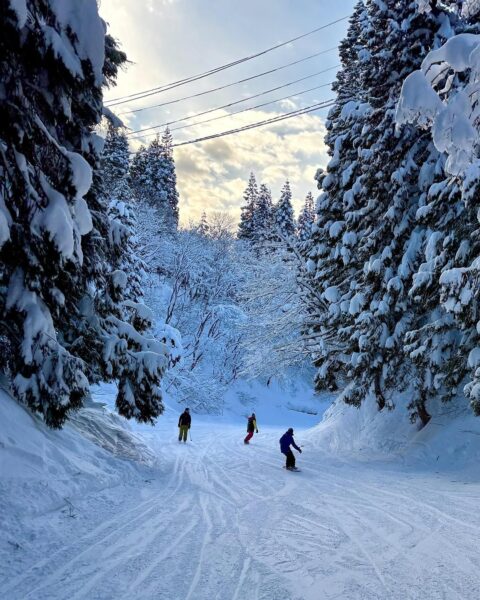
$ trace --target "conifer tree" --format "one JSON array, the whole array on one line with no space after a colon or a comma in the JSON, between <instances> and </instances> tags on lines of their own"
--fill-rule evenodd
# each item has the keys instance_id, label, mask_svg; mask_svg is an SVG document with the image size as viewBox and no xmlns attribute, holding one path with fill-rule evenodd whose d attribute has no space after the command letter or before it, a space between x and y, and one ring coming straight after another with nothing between
<instances>
[{"instance_id":1,"label":"conifer tree","mask_svg":"<svg viewBox=\"0 0 480 600\"><path fill-rule=\"evenodd\" d=\"M202 214L200 222L196 230L200 236L207 236L209 232L210 228L209 226L206 212L204 211Z\"/></svg>"},{"instance_id":2,"label":"conifer tree","mask_svg":"<svg viewBox=\"0 0 480 600\"><path fill-rule=\"evenodd\" d=\"M347 379L348 363L344 358L343 350L350 337L348 312L340 310L341 298L347 303L350 292L350 280L353 270L350 263L351 252L349 245L355 242L355 234L343 237L344 212L353 201L352 180L359 171L357 145L362 133L365 120L370 110L362 84L368 56L366 48L368 27L368 17L364 2L359 0L350 19L346 38L340 43L339 50L342 66L332 87L336 93L336 101L328 116L326 123L327 134L325 140L331 158L326 171L319 169L315 177L319 188L323 192L317 202L316 221L312 229L312 237L308 243L311 248L307 267L318 284L318 294L311 294L305 332L317 369L316 384L317 389L337 390Z\"/></svg>"},{"instance_id":3,"label":"conifer tree","mask_svg":"<svg viewBox=\"0 0 480 600\"><path fill-rule=\"evenodd\" d=\"M167 192L167 202L169 209L169 217L175 229L178 227L179 215L179 195L177 189L176 171L173 153L173 137L167 125L161 139L163 166L163 178Z\"/></svg>"},{"instance_id":4,"label":"conifer tree","mask_svg":"<svg viewBox=\"0 0 480 600\"><path fill-rule=\"evenodd\" d=\"M137 237L136 233L137 223L133 206L133 191L130 185L130 165L128 140L123 129L109 120L105 142L101 157L101 164L102 192L105 197L110 221L110 231L109 238L111 243L113 268L123 270L127 275L127 284L125 290L125 300L136 302L143 298L142 277L144 273L144 266L137 253Z\"/></svg>"},{"instance_id":5,"label":"conifer tree","mask_svg":"<svg viewBox=\"0 0 480 600\"><path fill-rule=\"evenodd\" d=\"M457 35L440 48L432 50L422 64L422 69L409 76L404 84L397 114L398 123L419 122L424 127L427 123L433 130L432 140L440 154L434 165L435 177L431 186L427 187L416 219L430 235L424 249L421 263L414 277L410 295L416 300L421 326L408 331L406 348L417 365L422 376L418 384L426 401L421 410L428 412L428 400L436 395L445 401L456 396L469 371L474 375L464 390L477 414L480 395L478 379L480 361L478 319L479 280L478 258L480 251L480 242L478 236L478 195L480 184L478 153L474 149L479 130L474 117L478 104L479 71L471 45L476 36ZM480 44L478 20L472 18L472 23L457 23L456 33L476 33L478 48ZM463 4L463 15L469 16L475 13L475 7ZM469 122L478 129L476 135L470 136ZM454 67L448 62L453 56L455 61Z\"/></svg>"},{"instance_id":6,"label":"conifer tree","mask_svg":"<svg viewBox=\"0 0 480 600\"><path fill-rule=\"evenodd\" d=\"M117 127L111 120L107 120L107 132L101 158L102 182L107 194L123 180L127 180L130 167L130 161L128 140L125 131L121 128Z\"/></svg>"},{"instance_id":7,"label":"conifer tree","mask_svg":"<svg viewBox=\"0 0 480 600\"><path fill-rule=\"evenodd\" d=\"M326 172L320 175L319 182L324 191L319 200L317 221L314 227L310 265L328 307L309 332L322 331L317 342L318 385L336 386L341 378L353 381L344 394L344 400L358 406L369 392L375 395L379 408L392 405L391 393L422 379L422 373L403 353L404 335L419 317L409 295L412 279L421 261L422 248L426 243L426 231L419 228L416 219L424 187L431 184L438 155L426 135L410 126L399 137L396 132L395 108L404 78L419 66L429 50L437 44L449 29L444 24L455 17L438 2L427 12L416 2L399 3L393 0L382 2L368 1L359 3L351 20L349 33L340 50L343 67L336 84L337 104L330 114L327 140L332 158ZM411 409L424 423L428 421L422 385L414 390ZM339 332L334 343L329 332Z\"/></svg>"},{"instance_id":8,"label":"conifer tree","mask_svg":"<svg viewBox=\"0 0 480 600\"><path fill-rule=\"evenodd\" d=\"M150 207L154 209L155 226L158 232L172 232L177 229L179 216L179 197L177 189L175 164L173 155L172 136L168 126L161 137L157 136L146 148L142 146L137 153L132 162L131 174L132 184L138 200L146 207ZM152 213L148 210L149 214L147 220L152 220Z\"/></svg>"},{"instance_id":9,"label":"conifer tree","mask_svg":"<svg viewBox=\"0 0 480 600\"><path fill-rule=\"evenodd\" d=\"M275 208L275 221L277 233L284 239L288 239L294 235L295 231L295 223L293 209L291 199L292 201L292 195L289 181L287 180L282 189L280 198Z\"/></svg>"},{"instance_id":10,"label":"conifer tree","mask_svg":"<svg viewBox=\"0 0 480 600\"><path fill-rule=\"evenodd\" d=\"M146 168L147 156L147 148L142 144L134 155L130 167L130 176L132 188L137 196L141 197L146 182L144 177Z\"/></svg>"},{"instance_id":11,"label":"conifer tree","mask_svg":"<svg viewBox=\"0 0 480 600\"><path fill-rule=\"evenodd\" d=\"M255 243L260 244L270 241L274 238L274 224L273 205L271 192L265 184L261 184L259 190L257 201L254 210L252 225L252 238Z\"/></svg>"},{"instance_id":12,"label":"conifer tree","mask_svg":"<svg viewBox=\"0 0 480 600\"><path fill-rule=\"evenodd\" d=\"M163 410L159 385L167 363L167 352L164 346L142 335L135 322L145 326L149 320L148 310L144 306L133 307L131 319L123 302L126 274L118 269L112 270L112 250L109 240L109 220L99 172L98 140L92 129L100 122L102 111L102 86L113 83L119 66L126 58L105 30L95 0L84 0L81 12L74 9L72 0L63 0L62 6L49 0L27 0L27 11L21 11L21 3L6 0L0 10L0 78L2 82L0 135L2 182L0 189L0 329L2 338L7 340L11 351L2 357L2 367L10 376L16 397L42 415L49 426L60 427L71 411L81 406L90 382L115 379L119 385L117 408L126 416L149 422Z\"/></svg>"},{"instance_id":13,"label":"conifer tree","mask_svg":"<svg viewBox=\"0 0 480 600\"><path fill-rule=\"evenodd\" d=\"M305 201L304 205L300 213L298 220L298 225L297 229L299 241L302 242L306 242L311 236L312 228L315 218L314 201L312 193L308 191Z\"/></svg>"},{"instance_id":14,"label":"conifer tree","mask_svg":"<svg viewBox=\"0 0 480 600\"><path fill-rule=\"evenodd\" d=\"M244 193L244 204L241 209L241 215L237 237L244 240L253 240L253 222L255 210L258 199L258 187L253 171L250 175L249 181Z\"/></svg>"}]
</instances>

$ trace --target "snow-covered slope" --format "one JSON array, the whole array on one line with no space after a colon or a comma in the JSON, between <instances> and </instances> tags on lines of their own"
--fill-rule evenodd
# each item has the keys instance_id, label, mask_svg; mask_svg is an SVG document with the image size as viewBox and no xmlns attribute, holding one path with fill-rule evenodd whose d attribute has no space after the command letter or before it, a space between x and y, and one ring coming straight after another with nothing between
<instances>
[{"instance_id":1,"label":"snow-covered slope","mask_svg":"<svg viewBox=\"0 0 480 600\"><path fill-rule=\"evenodd\" d=\"M78 413L72 422L61 431L49 430L41 420L31 414L0 388L0 581L8 574L16 573L22 566L22 556L35 556L42 546L39 542L42 538L59 541L68 534L64 527L57 525L70 517L77 517L76 504L92 493L96 494L119 485L126 486L140 482L156 461L155 456L140 439L127 429L122 419L97 406L93 406Z\"/></svg>"},{"instance_id":2,"label":"snow-covered slope","mask_svg":"<svg viewBox=\"0 0 480 600\"><path fill-rule=\"evenodd\" d=\"M432 420L422 429L411 423L406 409L407 399L399 394L396 408L391 411L386 410L379 412L374 398L369 396L360 409L349 406L338 399L326 412L322 421L308 432L308 439L318 448L338 455L364 457L386 457L392 460L401 459L405 464L422 466L433 470L478 470L480 459L480 419L474 416L465 398L460 397L449 403L432 407Z\"/></svg>"},{"instance_id":3,"label":"snow-covered slope","mask_svg":"<svg viewBox=\"0 0 480 600\"><path fill-rule=\"evenodd\" d=\"M177 412L172 405L154 428L138 426L162 464L142 478L118 459L110 458L72 431L57 433L36 432L26 460L31 461L36 443L45 444L44 465L59 471L49 476L64 477L65 493L75 473L69 471L77 464L84 474L92 461L88 490L72 502L73 508L59 506L22 519L23 536L0 555L0 596L9 600L183 600L339 600L476 600L480 586L479 515L477 508L480 486L477 475L438 473L380 457L366 461L349 454L333 454L321 448L321 426L308 432L295 422L296 411L285 412L283 428L270 426L266 403L256 403L261 428L248 447L242 443L245 422L243 414L193 416L192 441L180 445L176 439ZM278 449L278 438L288 425L295 427L296 441L304 447L297 461L303 472L290 474L282 468L284 460ZM20 423L24 434L33 435L28 415L14 414L13 429ZM91 484L96 476L109 488L93 490ZM55 457L53 440L60 449ZM36 499L29 497L30 504L36 507Z\"/></svg>"}]
</instances>

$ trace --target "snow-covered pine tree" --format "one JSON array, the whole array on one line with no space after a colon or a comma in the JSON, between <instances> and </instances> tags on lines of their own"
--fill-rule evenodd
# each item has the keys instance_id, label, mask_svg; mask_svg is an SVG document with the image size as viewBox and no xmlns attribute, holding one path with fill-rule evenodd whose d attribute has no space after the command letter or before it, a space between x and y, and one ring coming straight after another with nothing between
<instances>
[{"instance_id":1,"label":"snow-covered pine tree","mask_svg":"<svg viewBox=\"0 0 480 600\"><path fill-rule=\"evenodd\" d=\"M258 188L255 176L253 172L251 172L248 184L243 195L244 203L241 209L241 216L237 236L240 239L252 241L253 236L253 222L254 214L258 198Z\"/></svg>"},{"instance_id":2,"label":"snow-covered pine tree","mask_svg":"<svg viewBox=\"0 0 480 600\"><path fill-rule=\"evenodd\" d=\"M255 174L251 171L249 181L243 195L244 204L241 208L241 212L240 221L238 225L238 230L237 235L238 239L248 240L252 240L253 224L253 218L258 195L258 186L256 180Z\"/></svg>"},{"instance_id":3,"label":"snow-covered pine tree","mask_svg":"<svg viewBox=\"0 0 480 600\"><path fill-rule=\"evenodd\" d=\"M173 153L173 137L167 125L161 139L163 172L162 174L167 196L167 202L169 209L169 219L174 229L177 230L179 219L179 195L177 189L176 171Z\"/></svg>"},{"instance_id":4,"label":"snow-covered pine tree","mask_svg":"<svg viewBox=\"0 0 480 600\"><path fill-rule=\"evenodd\" d=\"M259 190L256 204L255 204L252 222L252 240L255 244L262 245L270 241L274 238L274 224L273 205L271 192L265 184L261 184Z\"/></svg>"},{"instance_id":5,"label":"snow-covered pine tree","mask_svg":"<svg viewBox=\"0 0 480 600\"><path fill-rule=\"evenodd\" d=\"M292 194L289 181L287 179L281 191L281 195L279 200L274 209L276 230L282 239L290 239L295 233L295 222L292 204Z\"/></svg>"},{"instance_id":6,"label":"snow-covered pine tree","mask_svg":"<svg viewBox=\"0 0 480 600\"><path fill-rule=\"evenodd\" d=\"M160 233L171 233L177 230L179 215L179 196L177 188L175 164L173 155L172 138L171 133L167 126L161 138L157 136L146 148L142 146L137 153L132 162L131 174L132 184L138 201L142 206L143 212L147 212L145 226L150 222L150 229L154 228Z\"/></svg>"},{"instance_id":7,"label":"snow-covered pine tree","mask_svg":"<svg viewBox=\"0 0 480 600\"><path fill-rule=\"evenodd\" d=\"M145 173L147 158L147 148L142 144L134 155L130 165L130 177L132 189L133 189L138 197L142 197L142 193L144 192L143 186L145 185L145 181L144 177Z\"/></svg>"},{"instance_id":8,"label":"snow-covered pine tree","mask_svg":"<svg viewBox=\"0 0 480 600\"><path fill-rule=\"evenodd\" d=\"M126 274L110 268L111 249L108 242L109 220L100 187L98 139L93 130L102 117L102 86L113 83L119 66L126 58L106 31L95 0L84 0L81 12L73 0L62 0L61 6L50 0L29 0L25 3L8 0L0 8L0 79L4 88L0 100L0 168L1 172L0 201L0 331L12 351L2 357L2 367L11 377L13 391L20 400L42 415L49 426L60 427L70 411L79 407L88 392L89 381L116 379L119 383L118 407L121 413L147 422L163 411L159 384L167 363L166 347L146 338L126 320L122 298ZM148 314L146 307L137 307L146 323Z\"/></svg>"},{"instance_id":9,"label":"snow-covered pine tree","mask_svg":"<svg viewBox=\"0 0 480 600\"><path fill-rule=\"evenodd\" d=\"M130 301L137 302L143 297L142 284L143 264L137 254L136 219L134 208L133 193L130 184L130 165L128 140L124 131L109 119L107 126L107 133L101 157L101 166L102 190L106 200L110 222L110 240L113 256L112 261L114 270L120 269L129 275L125 292L125 299Z\"/></svg>"},{"instance_id":10,"label":"snow-covered pine tree","mask_svg":"<svg viewBox=\"0 0 480 600\"><path fill-rule=\"evenodd\" d=\"M312 294L309 300L308 318L305 325L305 335L317 369L316 388L336 390L342 387L347 377L348 363L344 359L343 349L350 337L351 317L342 307L348 306L351 296L350 281L353 271L350 263L351 253L349 246L356 242L355 235L344 235L344 212L354 200L352 181L360 172L357 148L360 141L365 120L370 111L362 84L368 56L366 45L368 38L368 17L364 2L359 0L350 19L346 38L338 45L342 66L333 85L336 96L335 104L329 113L326 123L327 134L325 140L331 158L326 170L319 169L315 177L322 192L317 202L316 219L312 229L312 238L306 243L311 247L307 266L318 285L318 293Z\"/></svg>"},{"instance_id":11,"label":"snow-covered pine tree","mask_svg":"<svg viewBox=\"0 0 480 600\"><path fill-rule=\"evenodd\" d=\"M111 120L107 120L107 132L101 158L102 183L107 194L123 180L128 180L130 165L130 161L128 140L125 131L121 128L115 125Z\"/></svg>"},{"instance_id":12,"label":"snow-covered pine tree","mask_svg":"<svg viewBox=\"0 0 480 600\"><path fill-rule=\"evenodd\" d=\"M480 247L478 216L480 184L480 156L478 152L478 115L480 84L480 40L478 20L473 19L472 24L464 23L461 28L469 32L460 34L452 38L442 47L431 52L422 64L422 69L414 73L405 81L397 114L398 123L415 122L432 129L434 144L441 154L436 166L436 178L426 195L418 216L429 230L430 235L422 263L415 277L411 294L417 295L422 311L422 327L408 333L409 350L422 365L425 373L423 385L430 394L440 391L445 399L457 395L459 386L470 369L472 377L464 389L476 413L480 413L480 331L478 314L480 270L478 262ZM462 13L468 16L476 10L473 4L464 4Z\"/></svg>"},{"instance_id":13,"label":"snow-covered pine tree","mask_svg":"<svg viewBox=\"0 0 480 600\"><path fill-rule=\"evenodd\" d=\"M404 78L419 66L429 50L451 32L449 25L452 16L439 1L427 12L416 2L399 3L394 0L382 2L367 0L364 8L358 4L350 30L356 33L357 58L360 65L356 83L344 68L344 78L338 85L350 82L358 86L352 104L347 102L337 113L341 123L346 115L359 114L358 126L346 134L348 139L356 131L356 139L350 149L344 137L329 140L334 158L321 181L325 192L319 203L319 217L315 233L320 251L311 254L317 261L316 277L330 307L321 324L325 332L331 331L326 325L337 327L341 344L320 359L319 379L331 384L332 367L352 382L344 394L344 400L358 406L369 392L375 395L379 408L392 404L390 393L422 380L422 375L403 354L404 333L416 322L417 314L408 294L413 276L420 263L427 232L418 227L415 219L423 188L434 173L429 167L438 157L428 137L410 127L399 137L395 130L395 108ZM423 386L414 384L411 409L424 423L428 421ZM345 364L338 369L338 358ZM329 237L336 242L324 244ZM320 350L329 345L320 343Z\"/></svg>"},{"instance_id":14,"label":"snow-covered pine tree","mask_svg":"<svg viewBox=\"0 0 480 600\"><path fill-rule=\"evenodd\" d=\"M370 392L374 392L379 408L394 404L392 394L410 386L412 397L410 408L413 414L425 424L429 418L425 405L421 374L402 352L405 332L418 320L418 312L408 296L413 275L420 262L426 233L417 223L416 216L423 188L418 184L420 175L425 186L429 166L436 154L429 138L411 127L406 128L399 137L395 130L395 110L404 78L419 66L429 50L440 42L448 22L447 13L439 5L430 12L424 12L416 2L399 3L393 1L384 3L366 2L371 29L380 35L368 38L369 66L365 73L364 85L371 109L358 151L362 173L354 182L361 187L355 198L355 204L346 214L347 229L356 235L352 256L355 274L350 286L356 291L348 308L354 322L347 353L353 358L350 368L355 382L345 396L347 400L357 403Z\"/></svg>"},{"instance_id":15,"label":"snow-covered pine tree","mask_svg":"<svg viewBox=\"0 0 480 600\"><path fill-rule=\"evenodd\" d=\"M297 227L297 232L298 238L301 243L305 242L311 237L313 222L314 224L315 216L314 201L312 193L308 191L305 201L304 205L302 209L298 218Z\"/></svg>"},{"instance_id":16,"label":"snow-covered pine tree","mask_svg":"<svg viewBox=\"0 0 480 600\"><path fill-rule=\"evenodd\" d=\"M138 257L137 240L137 222L132 201L132 191L126 178L122 178L108 195L108 213L110 221L110 242L113 254L112 265L114 269L123 271L128 275L125 290L125 301L139 302L143 297L142 283L145 273L143 261Z\"/></svg>"},{"instance_id":17,"label":"snow-covered pine tree","mask_svg":"<svg viewBox=\"0 0 480 600\"><path fill-rule=\"evenodd\" d=\"M204 211L202 214L200 221L198 225L195 229L195 230L200 236L204 236L204 237L208 235L210 227L209 226L206 212Z\"/></svg>"}]
</instances>

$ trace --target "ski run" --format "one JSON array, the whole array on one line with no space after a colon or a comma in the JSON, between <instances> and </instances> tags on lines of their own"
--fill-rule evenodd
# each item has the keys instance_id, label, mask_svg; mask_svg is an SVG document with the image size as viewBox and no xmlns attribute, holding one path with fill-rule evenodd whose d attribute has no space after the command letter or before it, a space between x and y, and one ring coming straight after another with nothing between
<instances>
[{"instance_id":1,"label":"ski run","mask_svg":"<svg viewBox=\"0 0 480 600\"><path fill-rule=\"evenodd\" d=\"M36 478L42 481L34 507L8 514L8 523L1 522L9 542L1 540L0 597L10 600L284 600L391 600L476 599L480 588L480 554L478 540L480 531L478 471L440 468L399 456L395 459L358 453L356 459L329 451L317 428L306 428L316 417L290 411L290 423L299 415L294 437L304 450L296 459L302 473L287 473L277 442L284 429L259 420L259 431L248 446L243 444L245 418L194 417L190 440L185 444L177 441L178 412L172 408L154 429L140 426L132 438L146 456L157 457L150 465L117 459L66 428L56 441L56 455L46 442L43 458L23 484L10 490L14 502L29 506L24 496ZM23 467L29 458L24 434L28 433L33 445L39 433L32 428L31 419L19 406L10 440L1 435L11 461L14 455ZM68 485L66 461L73 439L85 462L70 455L72 479L91 481L83 492L52 502L55 486ZM37 474L57 468L49 484ZM8 498L8 492L2 488L2 499Z\"/></svg>"}]
</instances>

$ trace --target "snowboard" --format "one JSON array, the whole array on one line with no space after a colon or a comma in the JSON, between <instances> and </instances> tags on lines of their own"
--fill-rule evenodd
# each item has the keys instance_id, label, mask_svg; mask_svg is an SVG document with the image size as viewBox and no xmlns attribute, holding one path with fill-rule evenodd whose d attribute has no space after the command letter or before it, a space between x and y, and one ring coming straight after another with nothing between
<instances>
[{"instance_id":1,"label":"snowboard","mask_svg":"<svg viewBox=\"0 0 480 600\"><path fill-rule=\"evenodd\" d=\"M292 472L301 472L301 469L297 468L291 469L287 469L286 466L283 466L284 469Z\"/></svg>"}]
</instances>

